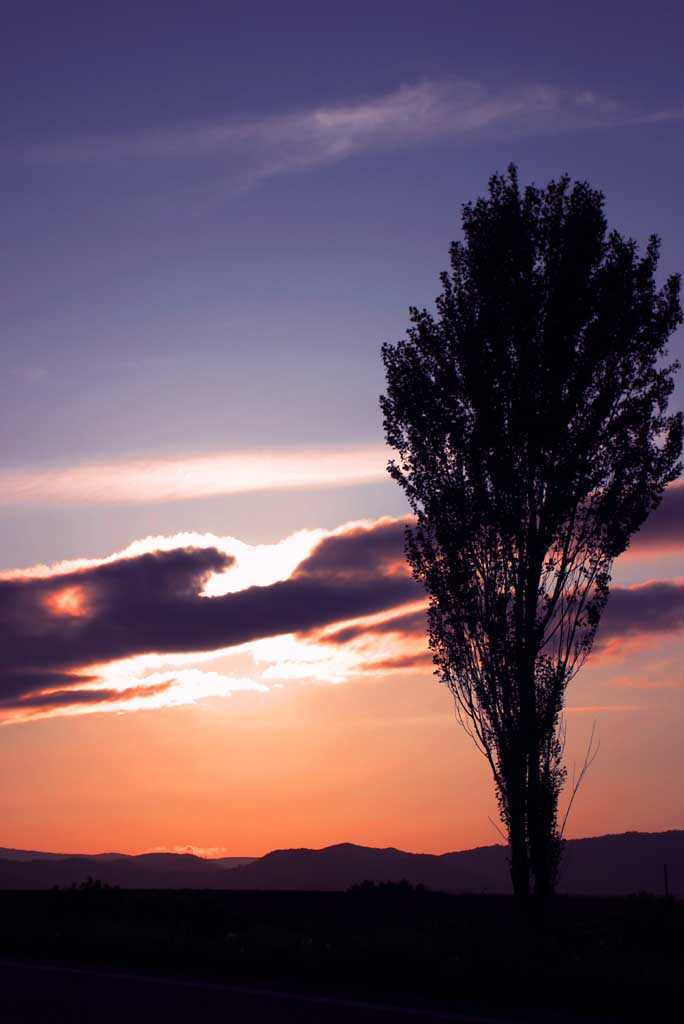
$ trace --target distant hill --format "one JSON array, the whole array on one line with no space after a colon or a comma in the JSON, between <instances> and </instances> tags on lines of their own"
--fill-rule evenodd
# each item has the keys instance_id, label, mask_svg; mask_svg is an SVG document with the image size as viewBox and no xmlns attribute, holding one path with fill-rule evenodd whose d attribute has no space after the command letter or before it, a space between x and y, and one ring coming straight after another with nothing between
<instances>
[{"instance_id":1,"label":"distant hill","mask_svg":"<svg viewBox=\"0 0 684 1024\"><path fill-rule=\"evenodd\" d=\"M0 861L5 860L24 862L38 860L62 861L86 857L94 862L125 861L134 861L147 864L158 863L162 865L173 863L173 858L187 858L187 854L173 854L158 852L136 855L125 854L116 852L109 852L90 855L29 851L0 847ZM208 861L215 867L231 868L248 863L256 859L252 857L222 857ZM183 860L178 863L187 863Z\"/></svg>"},{"instance_id":2,"label":"distant hill","mask_svg":"<svg viewBox=\"0 0 684 1024\"><path fill-rule=\"evenodd\" d=\"M0 889L36 889L79 884L89 877L126 888L228 888L226 880L231 869L217 862L200 858L189 854L156 853L136 856L78 855L45 858L44 854L27 860L15 858L10 860L0 858Z\"/></svg>"},{"instance_id":3,"label":"distant hill","mask_svg":"<svg viewBox=\"0 0 684 1024\"><path fill-rule=\"evenodd\" d=\"M344 889L364 879L380 881L399 881L403 879L442 891L500 893L510 891L506 847L499 845L440 855L412 854L393 849L377 849L344 844L320 850L277 850L231 871L231 887L261 889ZM645 891L662 893L664 889L663 865L668 864L670 892L684 897L684 830L657 834L635 833L567 841L559 886L559 892L593 895L618 895Z\"/></svg>"},{"instance_id":4,"label":"distant hill","mask_svg":"<svg viewBox=\"0 0 684 1024\"><path fill-rule=\"evenodd\" d=\"M506 847L498 845L439 855L409 853L392 848L378 849L342 843L319 850L297 849L274 851L258 859L242 858L205 859L189 854L152 853L135 856L112 853L96 855L71 855L0 849L0 889L36 889L79 884L89 876L126 888L190 888L274 890L342 890L367 879L379 882L403 880L447 892L505 893L510 891ZM595 895L623 895L642 891L657 893L664 892L664 864L668 866L670 892L684 898L684 830L661 833L631 833L567 841L558 890L565 893Z\"/></svg>"},{"instance_id":5,"label":"distant hill","mask_svg":"<svg viewBox=\"0 0 684 1024\"><path fill-rule=\"evenodd\" d=\"M486 847L464 852L436 855L407 853L393 848L377 849L345 843L320 850L299 849L274 851L248 865L243 865L231 871L231 883L234 887L256 889L317 889L326 890L345 889L365 879L397 882L405 879L413 884L421 883L433 889L448 891L508 891L506 848L502 846Z\"/></svg>"},{"instance_id":6,"label":"distant hill","mask_svg":"<svg viewBox=\"0 0 684 1024\"><path fill-rule=\"evenodd\" d=\"M0 860L6 860L22 862L36 860L49 860L53 861L57 860L61 861L76 856L87 856L94 861L100 861L116 859L128 859L131 855L113 852L90 855L83 855L67 853L58 853L39 851L20 850L11 848L4 848L0 847Z\"/></svg>"}]
</instances>

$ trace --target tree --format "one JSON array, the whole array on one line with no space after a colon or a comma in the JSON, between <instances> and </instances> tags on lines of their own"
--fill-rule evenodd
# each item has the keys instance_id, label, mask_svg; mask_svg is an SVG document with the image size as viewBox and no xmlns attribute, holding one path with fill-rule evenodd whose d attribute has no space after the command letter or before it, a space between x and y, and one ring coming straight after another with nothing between
<instances>
[{"instance_id":1,"label":"tree","mask_svg":"<svg viewBox=\"0 0 684 1024\"><path fill-rule=\"evenodd\" d=\"M387 469L406 491L417 525L407 530L406 554L413 574L427 589L429 639L438 678L452 691L460 721L489 761L510 846L512 886L520 899L541 904L554 891L562 841L558 799L565 781L563 715L566 688L590 652L608 594L612 564L681 470L682 416L666 412L678 363L663 363L669 337L682 320L678 275L656 288L659 240L653 235L641 256L635 242L607 229L603 194L566 176L543 187L520 187L515 166L490 179L488 196L462 207L463 242L453 242L435 314L412 307L406 339L382 347L387 392L381 399L387 443L397 452Z\"/></svg>"}]
</instances>

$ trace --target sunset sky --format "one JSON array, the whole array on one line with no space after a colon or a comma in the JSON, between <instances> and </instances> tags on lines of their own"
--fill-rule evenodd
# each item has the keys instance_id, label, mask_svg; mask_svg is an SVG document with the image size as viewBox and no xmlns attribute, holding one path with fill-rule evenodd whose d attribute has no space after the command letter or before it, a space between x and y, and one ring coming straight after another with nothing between
<instances>
[{"instance_id":1,"label":"sunset sky","mask_svg":"<svg viewBox=\"0 0 684 1024\"><path fill-rule=\"evenodd\" d=\"M680 71L684 13L671 2L574 3L346 2L22 3L9 0L0 38L2 238L0 245L3 373L0 379L0 847L87 852L193 849L211 855L259 855L273 848L351 842L437 853L497 842L495 800L487 766L455 721L451 697L434 679L424 637L424 597L403 564L402 537L408 511L401 490L388 478L378 397L384 388L380 344L402 337L411 305L432 305L465 202L483 193L490 175L516 161L521 179L542 184L565 171L606 192L609 224L643 244L652 231L662 235L661 275L684 269L684 80ZM615 567L614 590L592 659L568 690L568 765L582 760L594 723L601 748L572 813L569 836L684 827L681 781L684 776L684 482L679 481ZM671 353L684 358L684 332L678 332ZM684 406L684 373L672 405Z\"/></svg>"}]
</instances>

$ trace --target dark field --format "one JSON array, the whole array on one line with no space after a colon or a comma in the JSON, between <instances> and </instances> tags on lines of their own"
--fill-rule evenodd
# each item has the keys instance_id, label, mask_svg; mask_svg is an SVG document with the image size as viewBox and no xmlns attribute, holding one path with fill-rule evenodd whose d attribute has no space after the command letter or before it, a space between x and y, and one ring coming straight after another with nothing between
<instances>
[{"instance_id":1,"label":"dark field","mask_svg":"<svg viewBox=\"0 0 684 1024\"><path fill-rule=\"evenodd\" d=\"M559 897L541 931L530 931L520 920L510 897L445 895L398 886L366 886L345 893L197 891L137 891L84 887L74 890L0 893L0 957L138 971L405 1005L496 1013L537 1009L547 1019L549 1010L606 1019L656 1019L673 1000L681 1008L684 967L684 902L647 896L613 899Z\"/></svg>"}]
</instances>

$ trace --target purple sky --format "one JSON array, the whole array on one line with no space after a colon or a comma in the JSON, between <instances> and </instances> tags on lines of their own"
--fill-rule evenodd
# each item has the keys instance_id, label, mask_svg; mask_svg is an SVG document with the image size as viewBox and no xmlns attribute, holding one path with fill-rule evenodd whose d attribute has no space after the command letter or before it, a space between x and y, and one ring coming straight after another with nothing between
<instances>
[{"instance_id":1,"label":"purple sky","mask_svg":"<svg viewBox=\"0 0 684 1024\"><path fill-rule=\"evenodd\" d=\"M662 236L661 276L684 268L684 81L681 56L684 9L673 3L400 2L62 2L5 0L0 31L0 184L4 210L0 258L3 359L0 393L0 570L23 570L0 581L11 679L0 698L31 713L47 699L34 689L52 673L52 711L73 705L80 716L33 721L3 730L0 769L24 788L0 800L6 845L108 847L124 825L127 849L174 841L254 853L271 845L344 839L436 849L493 840L469 780L491 797L491 786L464 737L456 743L448 694L434 695L417 622L393 560L353 582L307 576L322 555L402 531L396 524L343 525L405 515L403 493L387 478L378 397L384 386L379 346L404 334L410 305L432 305L465 202L485 192L489 175L517 162L521 181L543 184L565 172L606 192L608 223L643 244L652 231ZM679 487L637 549L616 566L617 597L597 658L572 691L575 711L607 712L605 770L579 831L681 825L674 783L660 798L658 779L681 777L682 588L684 547ZM220 794L229 734L236 777L243 773L254 805L282 807L284 779L300 805L301 819L255 818L251 832L220 832L200 790L210 778ZM122 791L122 772L151 736L175 759L176 789L162 779ZM381 743L401 767L415 745L406 801L368 767ZM463 827L449 826L450 791L426 810L424 788L448 776L463 788ZM88 775L62 751L87 751L105 798L87 820ZM377 795L328 820L326 807L343 807L349 772L357 771L359 794L373 776ZM223 630L223 611L264 622L279 613L262 632ZM134 716L79 714L92 703L118 705L124 692ZM347 696L304 688L292 680L348 681ZM173 616L190 628L197 616L197 636L184 652ZM353 616L376 616L343 637L333 630ZM382 718L395 693L401 694L391 736ZM312 734L322 743L309 765L298 760ZM277 717L274 707L295 739L281 751ZM210 580L190 566L233 566ZM195 793L183 764L182 750L197 766ZM85 679L76 699L68 672L76 667ZM333 741L345 752L334 771L327 753ZM584 733L576 733L569 752L582 758ZM145 629L159 615L155 652ZM338 800L309 782L325 777ZM61 778L57 799L40 780ZM672 354L684 357L684 332L678 332ZM60 569L26 569L65 560ZM371 729L366 695L377 709ZM646 768L654 736L659 754Z\"/></svg>"},{"instance_id":2,"label":"purple sky","mask_svg":"<svg viewBox=\"0 0 684 1024\"><path fill-rule=\"evenodd\" d=\"M316 3L76 4L10 3L3 16L1 72L3 101L2 186L5 208L2 248L3 348L1 457L4 468L27 468L231 449L377 444L381 437L377 397L383 386L378 346L404 332L408 304L431 304L450 240L459 234L459 204L483 192L489 175L516 160L523 180L543 181L565 171L605 190L610 221L642 242L652 230L663 234L663 270L684 266L684 221L680 183L684 102L680 47L684 16L674 4L598 4L352 3L333 7ZM295 495L220 497L156 507L0 509L0 561L6 565L101 553L148 532L208 529L263 541L300 526L331 526L351 516L402 513L402 497L389 481Z\"/></svg>"}]
</instances>

